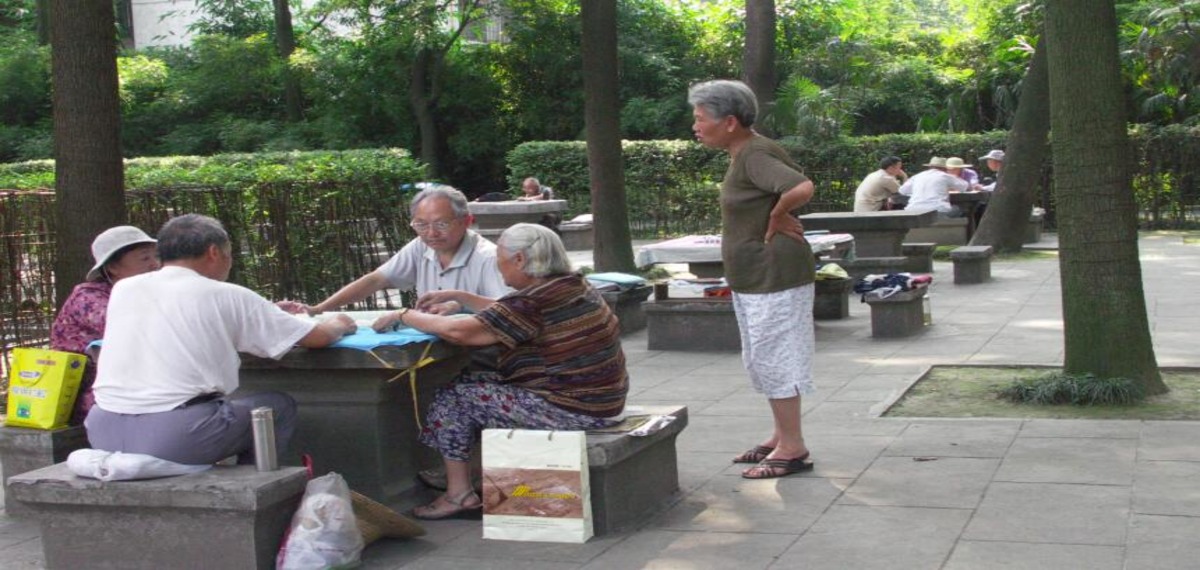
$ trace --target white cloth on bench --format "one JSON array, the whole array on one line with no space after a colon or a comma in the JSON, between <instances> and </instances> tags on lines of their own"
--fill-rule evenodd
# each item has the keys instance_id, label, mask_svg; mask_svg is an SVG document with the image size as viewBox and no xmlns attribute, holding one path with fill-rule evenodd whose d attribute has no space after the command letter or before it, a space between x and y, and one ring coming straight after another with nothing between
<instances>
[{"instance_id":1,"label":"white cloth on bench","mask_svg":"<svg viewBox=\"0 0 1200 570\"><path fill-rule=\"evenodd\" d=\"M107 481L148 479L183 475L195 473L210 469L213 465L186 465L165 460L145 454L114 452L92 449L79 449L68 455L67 466L76 476Z\"/></svg>"}]
</instances>

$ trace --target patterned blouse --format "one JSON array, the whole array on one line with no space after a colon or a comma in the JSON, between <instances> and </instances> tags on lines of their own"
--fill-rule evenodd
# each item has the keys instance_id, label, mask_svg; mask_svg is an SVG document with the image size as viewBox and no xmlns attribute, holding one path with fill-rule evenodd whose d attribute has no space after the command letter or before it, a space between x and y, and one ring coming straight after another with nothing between
<instances>
[{"instance_id":1,"label":"patterned blouse","mask_svg":"<svg viewBox=\"0 0 1200 570\"><path fill-rule=\"evenodd\" d=\"M113 285L105 281L101 282L82 282L75 287L57 316L51 329L50 340L50 349L84 354L89 343L104 337L106 318L106 311ZM91 388L96 375L96 363L89 357L85 368L70 424L80 425L94 401Z\"/></svg>"},{"instance_id":2,"label":"patterned blouse","mask_svg":"<svg viewBox=\"0 0 1200 570\"><path fill-rule=\"evenodd\" d=\"M616 416L623 411L628 387L628 377L620 342L618 321L601 296L580 275L567 275L508 294L474 316L490 331L498 337L504 349L499 359L499 367L505 383L518 385L539 395L561 408L584 415L604 418Z\"/></svg>"}]
</instances>

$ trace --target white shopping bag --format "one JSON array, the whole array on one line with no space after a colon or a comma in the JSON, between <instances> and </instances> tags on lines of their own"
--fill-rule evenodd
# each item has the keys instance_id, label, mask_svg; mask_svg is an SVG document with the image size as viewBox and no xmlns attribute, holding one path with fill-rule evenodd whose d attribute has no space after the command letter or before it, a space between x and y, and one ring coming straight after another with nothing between
<instances>
[{"instance_id":1,"label":"white shopping bag","mask_svg":"<svg viewBox=\"0 0 1200 570\"><path fill-rule=\"evenodd\" d=\"M509 429L486 429L482 436L483 494L483 537L489 539L578 543L585 543L593 534L585 431L552 431Z\"/></svg>"}]
</instances>

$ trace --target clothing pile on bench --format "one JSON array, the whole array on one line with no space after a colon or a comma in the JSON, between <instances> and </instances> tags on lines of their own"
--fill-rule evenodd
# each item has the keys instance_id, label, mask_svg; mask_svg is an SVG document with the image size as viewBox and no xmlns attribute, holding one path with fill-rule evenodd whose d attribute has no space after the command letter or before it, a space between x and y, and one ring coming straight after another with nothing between
<instances>
[{"instance_id":1,"label":"clothing pile on bench","mask_svg":"<svg viewBox=\"0 0 1200 570\"><path fill-rule=\"evenodd\" d=\"M932 276L927 274L913 274L904 271L903 273L869 274L858 280L855 284L853 290L861 295L860 302L865 302L869 299L884 299L900 292L929 286L932 281Z\"/></svg>"}]
</instances>

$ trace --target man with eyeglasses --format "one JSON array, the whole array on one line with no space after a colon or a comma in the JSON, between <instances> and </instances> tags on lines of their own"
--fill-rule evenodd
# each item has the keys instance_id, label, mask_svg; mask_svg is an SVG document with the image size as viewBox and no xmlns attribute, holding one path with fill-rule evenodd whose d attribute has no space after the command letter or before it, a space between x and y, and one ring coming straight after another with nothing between
<instances>
[{"instance_id":1,"label":"man with eyeglasses","mask_svg":"<svg viewBox=\"0 0 1200 570\"><path fill-rule=\"evenodd\" d=\"M434 185L419 192L410 203L411 226L418 236L376 270L352 282L315 306L283 301L280 306L291 312L324 313L367 298L385 288L407 289L415 288L418 296L437 290L462 290L493 299L512 291L503 282L496 263L496 245L469 229L471 221L466 197L458 190L446 185ZM452 301L422 308L426 313L449 314L461 312L463 307Z\"/></svg>"}]
</instances>

